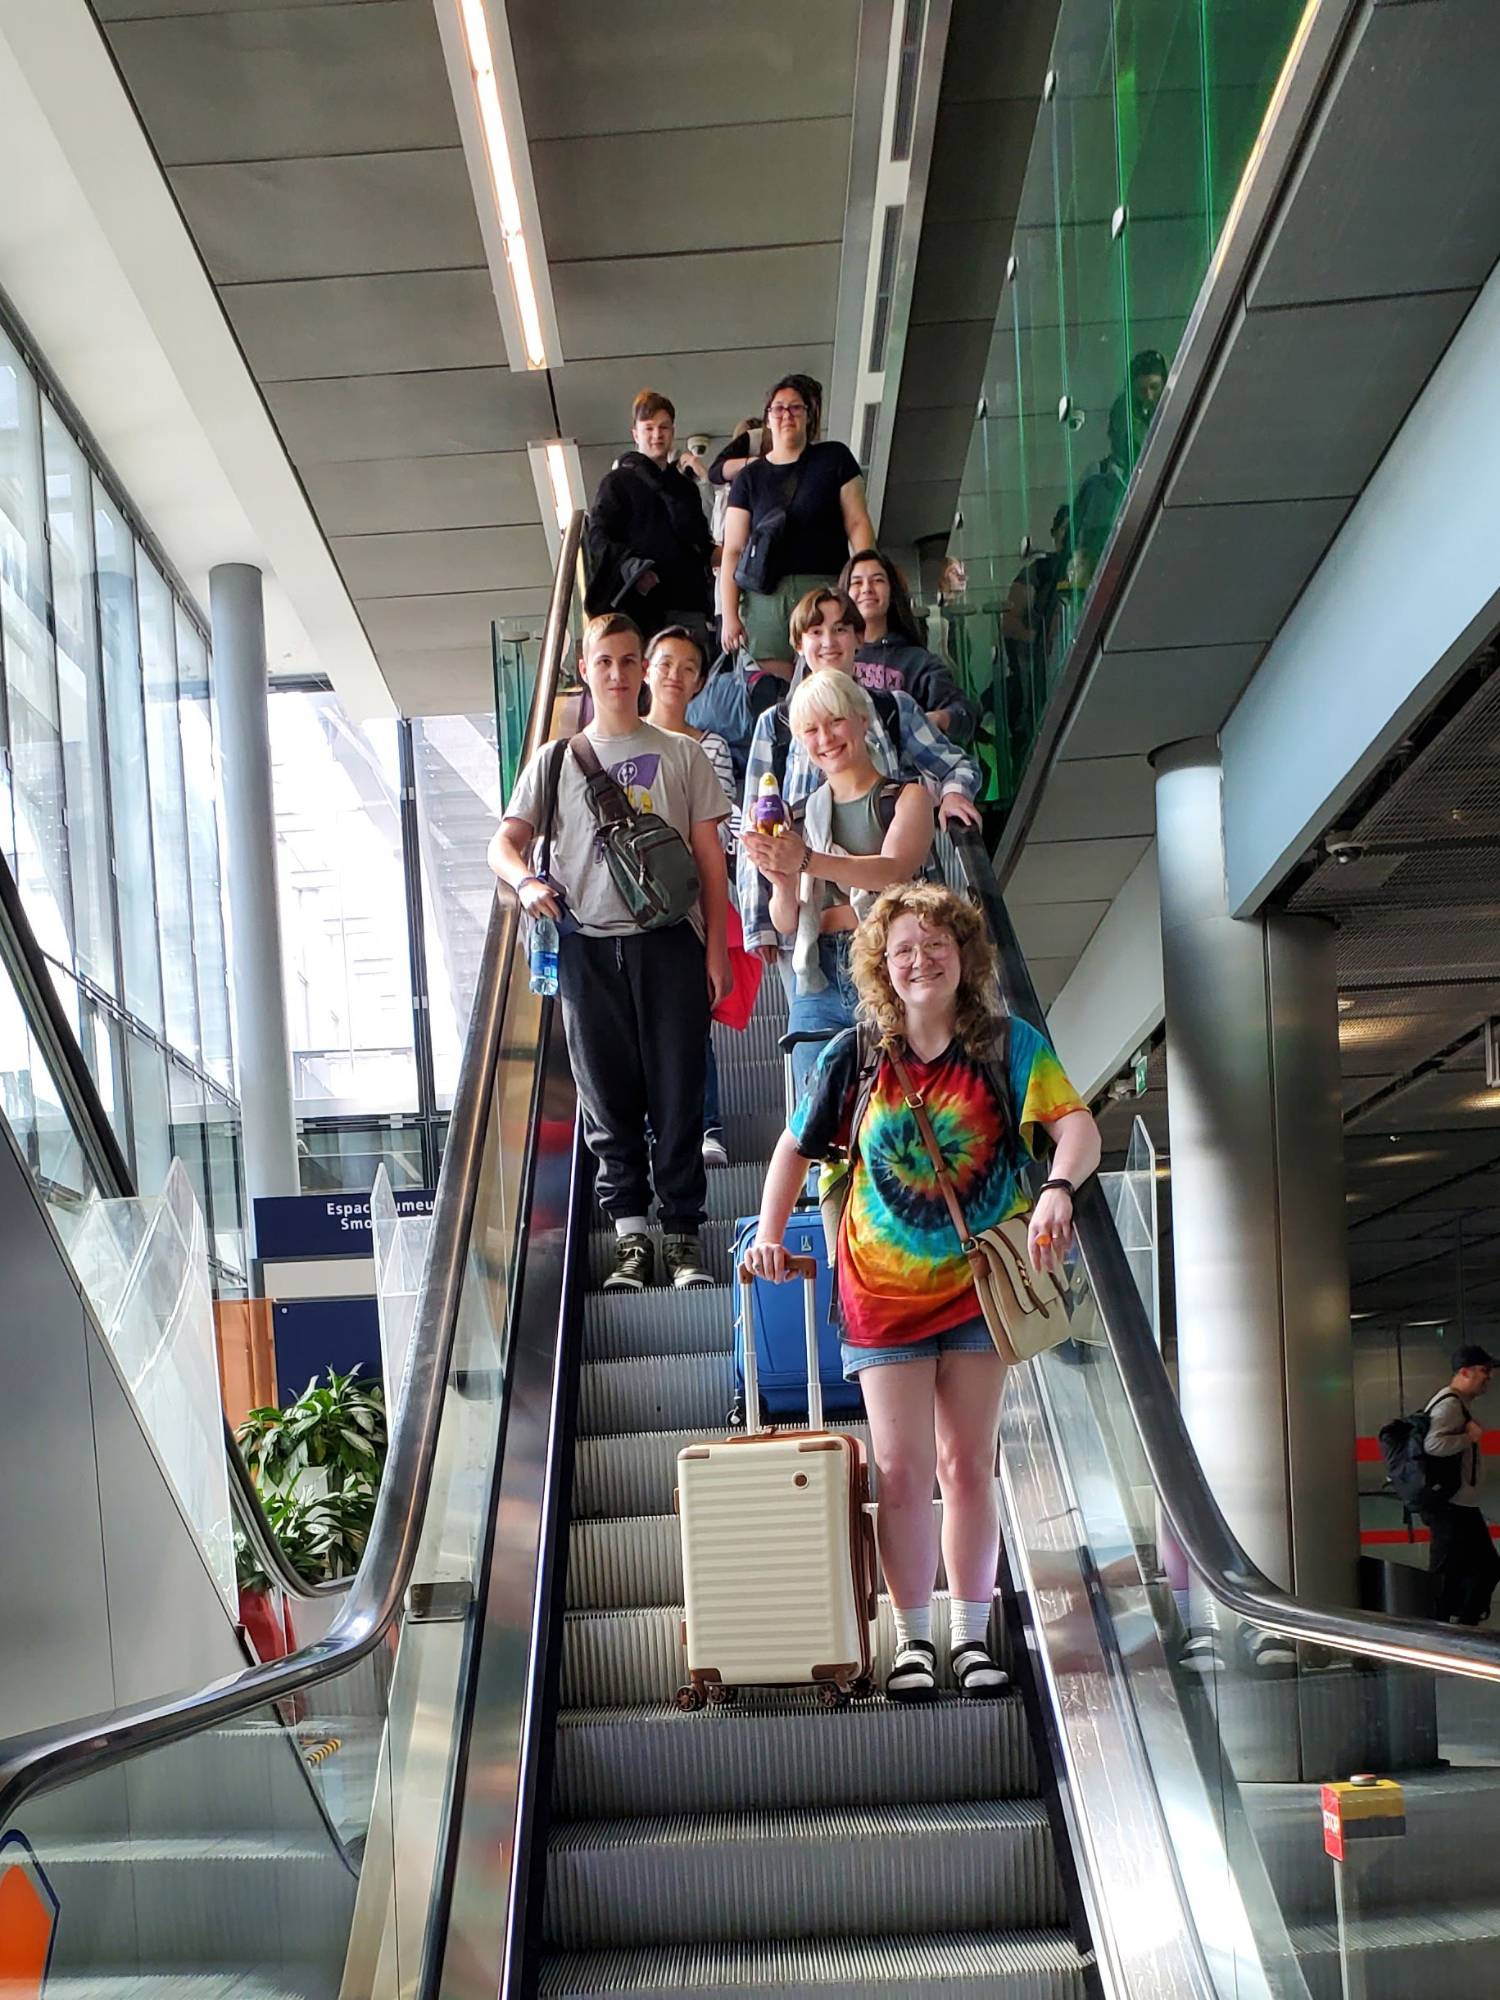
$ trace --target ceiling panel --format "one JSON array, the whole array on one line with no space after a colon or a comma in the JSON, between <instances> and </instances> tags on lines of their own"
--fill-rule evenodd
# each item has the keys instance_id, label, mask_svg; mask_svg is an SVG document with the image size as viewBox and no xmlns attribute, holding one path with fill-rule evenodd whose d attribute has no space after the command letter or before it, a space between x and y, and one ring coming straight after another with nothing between
<instances>
[{"instance_id":1,"label":"ceiling panel","mask_svg":"<svg viewBox=\"0 0 1500 2000\"><path fill-rule=\"evenodd\" d=\"M1060 764L1053 773L1032 828L1032 838L1038 841L1088 839L1096 835L1118 837L1147 837L1155 834L1154 784L1150 767L1139 757L1103 757Z\"/></svg>"},{"instance_id":2,"label":"ceiling panel","mask_svg":"<svg viewBox=\"0 0 1500 2000\"><path fill-rule=\"evenodd\" d=\"M773 250L626 260L608 259L553 266L553 292L564 350L571 359L686 353L777 345L797 346L832 341L841 249L833 242Z\"/></svg>"},{"instance_id":3,"label":"ceiling panel","mask_svg":"<svg viewBox=\"0 0 1500 2000\"><path fill-rule=\"evenodd\" d=\"M820 343L797 347L777 345L703 354L688 353L674 356L654 374L648 374L649 358L633 357L588 361L571 360L556 375L555 385L562 432L585 446L608 445L612 454L629 447L630 412L635 393L645 385L669 395L676 408L678 442L699 429L717 438L729 436L740 418L761 412L769 385L785 372L808 372L827 384L832 366L832 346Z\"/></svg>"},{"instance_id":4,"label":"ceiling panel","mask_svg":"<svg viewBox=\"0 0 1500 2000\"><path fill-rule=\"evenodd\" d=\"M1114 899L1151 843L1147 837L1029 842L1006 886L1006 902L1015 911L1026 904Z\"/></svg>"},{"instance_id":5,"label":"ceiling panel","mask_svg":"<svg viewBox=\"0 0 1500 2000\"><path fill-rule=\"evenodd\" d=\"M1359 493L1471 304L1474 293L1461 291L1242 313L1219 364L1218 372L1167 492L1167 505Z\"/></svg>"},{"instance_id":6,"label":"ceiling panel","mask_svg":"<svg viewBox=\"0 0 1500 2000\"><path fill-rule=\"evenodd\" d=\"M1216 732L1251 675L1263 649L1258 644L1143 652L1110 652L1102 656L1059 752L1063 758L1108 756L1134 752L1143 756L1170 740Z\"/></svg>"},{"instance_id":7,"label":"ceiling panel","mask_svg":"<svg viewBox=\"0 0 1500 2000\"><path fill-rule=\"evenodd\" d=\"M538 503L528 455L523 451L442 456L390 458L339 464L306 464L301 474L325 532L331 537L383 533L417 527L436 529L530 524L535 521Z\"/></svg>"},{"instance_id":8,"label":"ceiling panel","mask_svg":"<svg viewBox=\"0 0 1500 2000\"><path fill-rule=\"evenodd\" d=\"M480 591L492 587L534 584L545 588L551 580L551 565L539 525L383 534L335 539L330 545L352 592L363 604L375 599Z\"/></svg>"},{"instance_id":9,"label":"ceiling panel","mask_svg":"<svg viewBox=\"0 0 1500 2000\"><path fill-rule=\"evenodd\" d=\"M188 14L120 23L110 34L111 46L164 164L287 159L316 154L347 154L457 145L458 134L431 0L362 0L364 4ZM327 89L329 75L340 77L342 88Z\"/></svg>"},{"instance_id":10,"label":"ceiling panel","mask_svg":"<svg viewBox=\"0 0 1500 2000\"><path fill-rule=\"evenodd\" d=\"M717 8L707 17L699 0L509 0L507 10L521 83L528 135L533 143L563 136L625 130L666 130L697 126L720 129L822 115L848 102L859 24L858 0L819 0L814 33L805 0L757 0L755 7Z\"/></svg>"},{"instance_id":11,"label":"ceiling panel","mask_svg":"<svg viewBox=\"0 0 1500 2000\"><path fill-rule=\"evenodd\" d=\"M1347 67L1286 209L1276 226L1249 290L1252 307L1476 287L1490 274L1500 233L1500 130L1492 88L1476 88L1476 80L1500 74L1500 11L1491 0L1443 0L1443 4L1378 7L1364 16L1354 59Z\"/></svg>"},{"instance_id":12,"label":"ceiling panel","mask_svg":"<svg viewBox=\"0 0 1500 2000\"><path fill-rule=\"evenodd\" d=\"M827 115L736 135L734 144L755 161L754 172L735 176L733 199L714 198L725 168L725 135L715 128L662 132L612 132L598 137L534 143L531 150L544 237L551 262L720 250L815 242L838 243L843 231L851 126L847 115Z\"/></svg>"},{"instance_id":13,"label":"ceiling panel","mask_svg":"<svg viewBox=\"0 0 1500 2000\"><path fill-rule=\"evenodd\" d=\"M1110 650L1135 651L1271 640L1341 523L1351 502L1340 498L1244 505L1165 508L1157 516L1146 536L1143 553L1106 637Z\"/></svg>"},{"instance_id":14,"label":"ceiling panel","mask_svg":"<svg viewBox=\"0 0 1500 2000\"><path fill-rule=\"evenodd\" d=\"M496 369L470 369L426 374L361 377L335 381L292 382L268 385L265 397L296 461L340 462L358 459L508 450L552 433L552 422L544 378Z\"/></svg>"},{"instance_id":15,"label":"ceiling panel","mask_svg":"<svg viewBox=\"0 0 1500 2000\"><path fill-rule=\"evenodd\" d=\"M455 268L485 263L463 152L453 149L180 168L169 176L211 275L221 284Z\"/></svg>"},{"instance_id":16,"label":"ceiling panel","mask_svg":"<svg viewBox=\"0 0 1500 2000\"><path fill-rule=\"evenodd\" d=\"M493 718L493 663L486 624L484 643L465 647L409 651L384 646L379 655L391 693L403 715L451 716L469 714Z\"/></svg>"},{"instance_id":17,"label":"ceiling panel","mask_svg":"<svg viewBox=\"0 0 1500 2000\"><path fill-rule=\"evenodd\" d=\"M1109 907L1108 900L1081 902L1036 903L1016 906L1013 913L1017 934L1028 961L1035 957L1045 959L1077 958L1083 951Z\"/></svg>"},{"instance_id":18,"label":"ceiling panel","mask_svg":"<svg viewBox=\"0 0 1500 2000\"><path fill-rule=\"evenodd\" d=\"M508 365L488 270L482 268L229 286L220 293L251 365L261 382Z\"/></svg>"},{"instance_id":19,"label":"ceiling panel","mask_svg":"<svg viewBox=\"0 0 1500 2000\"><path fill-rule=\"evenodd\" d=\"M386 650L413 652L488 649L491 622L502 618L527 616L546 611L547 589L531 586L427 597L369 599L360 605L361 616L383 662Z\"/></svg>"}]
</instances>

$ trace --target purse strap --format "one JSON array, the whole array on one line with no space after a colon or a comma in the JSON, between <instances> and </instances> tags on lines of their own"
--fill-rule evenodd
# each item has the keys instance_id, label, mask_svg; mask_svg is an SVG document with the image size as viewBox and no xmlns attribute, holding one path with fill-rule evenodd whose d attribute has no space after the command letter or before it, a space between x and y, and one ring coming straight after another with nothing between
<instances>
[{"instance_id":1,"label":"purse strap","mask_svg":"<svg viewBox=\"0 0 1500 2000\"><path fill-rule=\"evenodd\" d=\"M935 1172L938 1183L963 1250L967 1255L975 1245L958 1198L957 1192L926 1110L921 1093L915 1090L909 1073L891 1040L885 1040L883 1047L901 1088L906 1106L912 1112Z\"/></svg>"},{"instance_id":2,"label":"purse strap","mask_svg":"<svg viewBox=\"0 0 1500 2000\"><path fill-rule=\"evenodd\" d=\"M627 823L638 817L625 791L603 767L585 732L579 731L568 740L568 748L574 760L584 774L587 798L596 821L601 827L616 823Z\"/></svg>"}]
</instances>

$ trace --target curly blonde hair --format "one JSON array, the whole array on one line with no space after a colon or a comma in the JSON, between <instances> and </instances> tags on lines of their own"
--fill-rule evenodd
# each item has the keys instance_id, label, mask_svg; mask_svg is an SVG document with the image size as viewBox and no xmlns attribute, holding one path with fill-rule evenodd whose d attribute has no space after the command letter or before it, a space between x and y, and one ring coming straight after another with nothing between
<instances>
[{"instance_id":1,"label":"curly blonde hair","mask_svg":"<svg viewBox=\"0 0 1500 2000\"><path fill-rule=\"evenodd\" d=\"M902 915L914 915L924 927L947 931L958 945L961 961L955 1024L957 1037L969 1055L982 1061L993 1052L998 1024L1005 1011L999 994L995 950L978 909L941 883L911 882L892 885L883 891L852 938L851 971L860 1001L860 1017L881 1036L902 1037L906 1012L892 985L886 959L887 940L893 923Z\"/></svg>"}]
</instances>

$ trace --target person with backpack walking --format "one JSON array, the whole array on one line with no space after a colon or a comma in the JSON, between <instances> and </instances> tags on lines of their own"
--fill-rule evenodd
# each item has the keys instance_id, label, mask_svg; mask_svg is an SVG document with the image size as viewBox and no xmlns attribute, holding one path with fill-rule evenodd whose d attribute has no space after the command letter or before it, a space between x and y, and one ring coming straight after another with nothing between
<instances>
[{"instance_id":1,"label":"person with backpack walking","mask_svg":"<svg viewBox=\"0 0 1500 2000\"><path fill-rule=\"evenodd\" d=\"M676 1288L711 1284L698 1243L708 1190L702 1148L706 1050L710 1011L732 988L726 940L727 880L718 828L730 805L699 743L644 722L637 709L643 684L642 639L631 619L611 613L591 620L585 630L581 671L594 703L593 719L577 737L543 747L520 774L488 854L493 871L515 891L526 915L558 925L557 985L587 1143L597 1162L596 1198L616 1231L615 1260L604 1289L640 1290L653 1281L655 1262L648 1223L653 1185L661 1211L661 1276Z\"/></svg>"},{"instance_id":2,"label":"person with backpack walking","mask_svg":"<svg viewBox=\"0 0 1500 2000\"><path fill-rule=\"evenodd\" d=\"M896 1625L896 1654L885 1692L897 1702L930 1699L937 1690L931 1607L940 1541L932 1504L935 1479L943 1499L941 1548L950 1594L951 1668L961 1695L993 1697L1006 1682L987 1645L999 1551L995 1464L1005 1368L981 1312L972 1272L913 1107L924 1109L971 1236L1028 1210L1023 1171L1044 1130L1053 1141L1047 1179L1029 1215L1028 1252L1034 1269L1057 1268L1072 1245L1073 1190L1099 1166L1099 1131L1040 1032L1004 1012L997 992L995 953L978 910L946 886L906 882L885 890L856 934L850 959L861 1021L825 1045L806 1093L778 1142L767 1174L755 1244L747 1260L757 1276L780 1282L788 1275L783 1237L811 1160L848 1160L847 1190L832 1244L845 1376L861 1381L878 1477L877 1535Z\"/></svg>"},{"instance_id":3,"label":"person with backpack walking","mask_svg":"<svg viewBox=\"0 0 1500 2000\"><path fill-rule=\"evenodd\" d=\"M1433 1580L1434 1616L1440 1621L1474 1627L1488 1618L1494 1589L1500 1580L1500 1565L1479 1495L1483 1477L1483 1429L1471 1415L1470 1404L1487 1391L1495 1361L1481 1345L1462 1345L1451 1354L1452 1379L1426 1406L1427 1426L1422 1448L1428 1475L1427 1489L1416 1508L1432 1536L1428 1571Z\"/></svg>"},{"instance_id":4,"label":"person with backpack walking","mask_svg":"<svg viewBox=\"0 0 1500 2000\"><path fill-rule=\"evenodd\" d=\"M765 418L771 441L767 454L744 464L731 485L719 574L722 641L730 653L746 647L761 670L788 679L793 667L786 640L791 609L811 587L832 582L853 548L868 546L874 539L859 464L846 444L820 438L821 392L808 376L784 376L767 395Z\"/></svg>"},{"instance_id":5,"label":"person with backpack walking","mask_svg":"<svg viewBox=\"0 0 1500 2000\"><path fill-rule=\"evenodd\" d=\"M593 615L617 611L630 616L647 638L671 625L684 625L706 640L712 603L710 579L711 534L700 496L701 479L681 460L674 461L675 407L664 394L643 388L634 399L632 422L634 449L624 452L600 481L588 519L584 552L589 578L584 607Z\"/></svg>"},{"instance_id":6,"label":"person with backpack walking","mask_svg":"<svg viewBox=\"0 0 1500 2000\"><path fill-rule=\"evenodd\" d=\"M752 810L767 771L775 776L783 801L796 812L823 781L823 774L791 730L788 715L789 698L806 675L828 668L852 677L856 650L863 631L863 617L846 593L827 585L806 593L793 611L789 635L800 660L788 694L759 715L747 755L743 794L747 816ZM955 820L978 826L982 818L974 802L982 780L978 765L933 728L918 704L904 692L872 692L874 718L866 739L872 762L881 776L923 782L936 797L939 825ZM742 839L737 867L737 891L746 949L759 951L767 965L778 964L790 999L794 989L790 952L784 951L769 911L769 889Z\"/></svg>"},{"instance_id":7,"label":"person with backpack walking","mask_svg":"<svg viewBox=\"0 0 1500 2000\"><path fill-rule=\"evenodd\" d=\"M848 674L825 668L802 678L787 708L790 730L824 780L808 799L802 825L773 836L748 826L742 837L769 891L769 917L781 938L793 938L794 989L788 1009L787 1036L826 1036L853 1025L857 1002L850 972L850 952L857 926L883 888L913 879L927 863L933 841L935 813L922 785L888 778L876 768L867 745L875 714L869 693ZM798 1039L792 1046L792 1081L799 1094L818 1054L818 1042Z\"/></svg>"}]
</instances>

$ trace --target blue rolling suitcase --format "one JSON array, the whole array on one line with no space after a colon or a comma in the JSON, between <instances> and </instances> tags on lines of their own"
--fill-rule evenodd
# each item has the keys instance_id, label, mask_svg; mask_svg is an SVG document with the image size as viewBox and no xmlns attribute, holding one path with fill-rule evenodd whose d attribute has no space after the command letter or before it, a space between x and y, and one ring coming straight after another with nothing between
<instances>
[{"instance_id":1,"label":"blue rolling suitcase","mask_svg":"<svg viewBox=\"0 0 1500 2000\"><path fill-rule=\"evenodd\" d=\"M760 1402L769 1422L790 1418L805 1420L808 1412L806 1339L801 1285L756 1281L752 1288L737 1295L735 1330L737 1405L742 1403L744 1323L747 1297L755 1324L757 1377ZM844 1381L838 1327L830 1318L834 1274L826 1258L822 1218L817 1211L797 1210L787 1224L784 1241L789 1254L814 1258L817 1268L814 1294L824 1406L829 1415L862 1413L862 1399L857 1382ZM737 1221L731 1254L731 1268L738 1268L755 1239L759 1218L751 1217Z\"/></svg>"}]
</instances>

